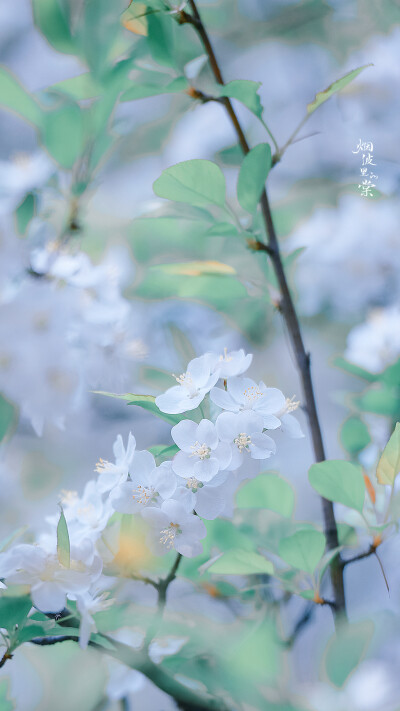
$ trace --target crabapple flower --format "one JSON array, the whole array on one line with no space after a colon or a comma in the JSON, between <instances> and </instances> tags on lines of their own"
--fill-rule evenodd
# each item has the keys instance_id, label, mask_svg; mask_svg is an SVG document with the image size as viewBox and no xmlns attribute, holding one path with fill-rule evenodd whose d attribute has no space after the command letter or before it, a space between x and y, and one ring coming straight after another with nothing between
<instances>
[{"instance_id":1,"label":"crabapple flower","mask_svg":"<svg viewBox=\"0 0 400 711\"><path fill-rule=\"evenodd\" d=\"M244 457L244 452L249 452L252 459L265 459L270 457L276 450L275 442L267 435L263 431L263 418L254 412L250 411L245 411L237 413L225 412L219 415L216 422L216 427L219 437L222 441L230 444L232 449L232 459L228 469L235 470L243 463Z\"/></svg>"},{"instance_id":2,"label":"crabapple flower","mask_svg":"<svg viewBox=\"0 0 400 711\"><path fill-rule=\"evenodd\" d=\"M178 552L187 557L194 557L202 552L202 545L199 541L207 536L207 531L204 522L197 516L188 511L182 503L173 499L169 499L161 504L161 508L147 507L142 512L142 516L150 525L150 531L148 539L149 544L157 555L163 555L173 548Z\"/></svg>"},{"instance_id":3,"label":"crabapple flower","mask_svg":"<svg viewBox=\"0 0 400 711\"><path fill-rule=\"evenodd\" d=\"M188 510L194 510L198 515L207 520L213 520L218 517L225 508L227 497L231 488L231 484L228 479L228 471L220 471L211 481L204 483L200 481L193 476L185 480L181 478L181 486L178 485L174 498L183 503Z\"/></svg>"},{"instance_id":4,"label":"crabapple flower","mask_svg":"<svg viewBox=\"0 0 400 711\"><path fill-rule=\"evenodd\" d=\"M115 464L101 458L96 466L96 470L100 475L97 481L98 490L102 493L108 492L116 486L127 479L129 472L129 468L132 462L135 453L136 445L136 440L130 431L128 439L128 444L126 450L123 444L122 436L119 434L113 446L113 451L115 459Z\"/></svg>"},{"instance_id":5,"label":"crabapple flower","mask_svg":"<svg viewBox=\"0 0 400 711\"><path fill-rule=\"evenodd\" d=\"M201 403L205 396L215 384L219 377L219 371L212 372L212 361L210 354L206 354L190 361L187 367L187 371L183 374L179 376L174 376L178 384L170 388L164 393L158 396L155 400L157 407L163 412L171 414L176 414L195 409Z\"/></svg>"},{"instance_id":6,"label":"crabapple flower","mask_svg":"<svg viewBox=\"0 0 400 711\"><path fill-rule=\"evenodd\" d=\"M112 599L107 599L108 593L106 592L96 596L92 596L88 591L83 594L76 595L76 602L78 611L80 614L79 645L82 649L86 649L89 643L91 634L97 632L96 624L92 615L96 613L104 610L110 607L113 603Z\"/></svg>"},{"instance_id":7,"label":"crabapple flower","mask_svg":"<svg viewBox=\"0 0 400 711\"><path fill-rule=\"evenodd\" d=\"M211 390L210 395L212 402L225 410L236 413L243 411L252 410L263 417L264 427L268 429L276 429L282 424L275 413L284 409L286 402L284 395L279 389L267 387L262 381L257 385L254 381L249 378L230 378L227 383L227 391L215 387Z\"/></svg>"},{"instance_id":8,"label":"crabapple flower","mask_svg":"<svg viewBox=\"0 0 400 711\"><path fill-rule=\"evenodd\" d=\"M228 468L231 458L230 447L225 443L219 441L215 425L211 421L204 419L198 424L190 420L183 420L173 427L171 431L171 436L181 451L175 455L172 464L174 472L185 479L193 476L201 482L208 482L217 474L219 470Z\"/></svg>"},{"instance_id":9,"label":"crabapple flower","mask_svg":"<svg viewBox=\"0 0 400 711\"><path fill-rule=\"evenodd\" d=\"M236 351L227 352L227 348L224 348L224 353L220 355L210 354L212 359L213 364L212 369L219 371L219 377L225 379L242 375L249 367L253 358L253 354L245 354L243 349Z\"/></svg>"},{"instance_id":10,"label":"crabapple flower","mask_svg":"<svg viewBox=\"0 0 400 711\"><path fill-rule=\"evenodd\" d=\"M174 494L177 484L177 478L172 469L170 462L164 462L157 468L153 455L147 451L138 451L134 456L130 480L123 482L113 489L110 496L111 504L116 511L127 514L133 514L140 511L147 506L153 506L158 503L159 499L168 499Z\"/></svg>"},{"instance_id":11,"label":"crabapple flower","mask_svg":"<svg viewBox=\"0 0 400 711\"><path fill-rule=\"evenodd\" d=\"M61 493L61 502L66 520L67 521L70 540L77 544L86 539L90 539L94 543L105 528L112 513L111 505L109 499L103 500L102 494L99 490L97 482L93 480L89 480L86 485L82 497L77 496L77 492L64 490ZM47 521L56 527L58 520L58 516L47 517Z\"/></svg>"},{"instance_id":12,"label":"crabapple flower","mask_svg":"<svg viewBox=\"0 0 400 711\"><path fill-rule=\"evenodd\" d=\"M8 584L29 585L33 605L42 612L58 612L64 608L68 594L76 595L87 591L95 580L100 576L102 568L102 560L97 556L93 554L91 564L86 563L82 555L72 549L70 568L65 567L60 563L56 554L48 553L43 547L27 544L20 544L6 553L0 554L0 577L5 578ZM84 550L85 558L88 551Z\"/></svg>"}]
</instances>

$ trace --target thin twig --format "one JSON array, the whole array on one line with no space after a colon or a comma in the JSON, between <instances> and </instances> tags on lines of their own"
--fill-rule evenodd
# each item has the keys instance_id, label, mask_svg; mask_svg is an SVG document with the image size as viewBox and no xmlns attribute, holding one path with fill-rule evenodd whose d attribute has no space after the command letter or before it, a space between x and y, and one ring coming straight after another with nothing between
<instances>
[{"instance_id":1,"label":"thin twig","mask_svg":"<svg viewBox=\"0 0 400 711\"><path fill-rule=\"evenodd\" d=\"M281 293L281 309L289 334L302 384L315 458L317 462L326 460L321 430L316 405L310 366L310 355L305 348L299 322L287 281L280 253L279 244L272 217L269 200L265 189L262 194L260 203L268 238L267 251L272 262ZM192 13L193 25L201 38L216 80L220 84L224 84L222 74L207 32L203 24L194 0L188 0ZM343 568L340 556L337 556L330 565L331 576L334 593L335 617L345 616L345 597L343 575ZM324 526L328 549L331 550L339 546L337 527L332 502L322 498ZM223 103L235 129L239 143L245 155L251 150L229 97Z\"/></svg>"}]
</instances>

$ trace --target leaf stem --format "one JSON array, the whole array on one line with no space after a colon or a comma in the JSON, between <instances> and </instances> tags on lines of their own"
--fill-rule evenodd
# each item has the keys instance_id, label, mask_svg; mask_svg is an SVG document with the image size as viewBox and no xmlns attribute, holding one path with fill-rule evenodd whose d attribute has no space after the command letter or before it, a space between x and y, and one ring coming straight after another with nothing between
<instances>
[{"instance_id":1,"label":"leaf stem","mask_svg":"<svg viewBox=\"0 0 400 711\"><path fill-rule=\"evenodd\" d=\"M315 458L318 463L326 459L320 424L318 416L310 367L310 355L305 348L299 322L287 281L280 253L279 244L272 217L267 191L263 190L260 202L268 240L265 251L269 253L278 282L281 295L281 310L287 327L295 357L298 370L302 384ZM345 616L345 597L342 560L339 556L330 563L331 580L334 592L334 610L335 619ZM194 0L189 0L194 20L193 24L201 39L209 59L211 68L218 83L223 84L223 77L207 32L203 24ZM322 498L324 526L328 549L331 550L339 546L338 534L332 501ZM251 150L230 99L226 98L223 103L235 129L239 143L245 155ZM305 122L304 119L288 141L292 140Z\"/></svg>"}]
</instances>

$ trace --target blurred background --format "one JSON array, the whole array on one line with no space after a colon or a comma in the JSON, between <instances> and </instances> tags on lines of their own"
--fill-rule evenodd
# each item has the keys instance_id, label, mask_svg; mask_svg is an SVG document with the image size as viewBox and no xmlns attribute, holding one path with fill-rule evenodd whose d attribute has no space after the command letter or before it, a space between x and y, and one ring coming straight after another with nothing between
<instances>
[{"instance_id":1,"label":"blurred background","mask_svg":"<svg viewBox=\"0 0 400 711\"><path fill-rule=\"evenodd\" d=\"M261 256L256 256L230 237L207 237L195 211L176 208L153 194L152 184L166 167L195 157L218 161L226 175L230 205L238 212L235 188L241 158L230 123L220 104L196 102L184 92L146 97L119 104L113 116L114 147L100 163L93 180L80 195L73 192L67 175L41 146L34 127L0 107L0 357L1 427L6 434L1 448L0 471L1 503L0 538L22 525L38 532L46 515L53 513L62 489L82 490L100 456L110 460L115 435L134 432L140 449L169 440L168 427L141 411L92 391L158 393L174 383L168 373L183 371L192 354L242 347L255 354L251 375L300 398L300 388L283 323L273 304L277 287ZM358 66L372 64L357 79L314 113L268 179L273 212L284 255L295 255L288 269L312 362L318 404L329 458L346 457L338 433L343 420L353 411L366 383L339 366L338 357L377 374L400 357L399 143L397 139L400 102L400 3L396 0L223 0L200 4L201 13L213 39L225 80L248 79L259 82L265 121L282 147L303 117L308 103L333 81ZM352 567L347 576L350 616L376 615L382 630L391 629L378 659L368 659L340 692L314 676L320 650L332 631L327 610L324 631L311 624L295 651L293 668L284 681L314 711L395 711L400 708L397 669L400 650L397 639L400 580L393 566L395 544L381 555L390 559L390 599L374 559ZM97 710L105 675L115 673L90 652L85 652L85 677L78 693L70 681L80 668L82 651L71 648L38 650L28 645L16 653L17 663L1 671L11 680L11 694L21 711L62 709ZM76 91L66 82L88 70L80 60L67 52L58 52L35 26L29 0L0 4L0 61L29 92L43 99L49 85L67 93ZM270 465L293 483L297 493L296 518L320 521L320 501L305 483L312 454L308 437L292 446L281 446ZM199 259L218 260L233 267L235 277L167 275L156 266ZM195 40L182 48L183 69L190 84L205 92L210 87L210 73L199 43ZM138 58L130 79L161 67L170 81L177 73L164 59L140 50L142 38L121 27L121 47L138 43ZM142 677L114 682L131 694L131 708L165 711L175 705L149 687L144 707ZM387 439L393 412L371 408L364 417L374 440L365 460L371 462ZM373 143L375 190L366 198L359 190L361 155L355 152L359 141ZM268 139L263 128L243 105L234 103L251 145ZM37 202L32 220L25 224L25 200ZM52 258L52 245L64 240L62 256ZM82 0L68 0L79 22ZM123 12L126 2L113 3L114 16ZM110 689L111 709L120 703Z\"/></svg>"}]
</instances>

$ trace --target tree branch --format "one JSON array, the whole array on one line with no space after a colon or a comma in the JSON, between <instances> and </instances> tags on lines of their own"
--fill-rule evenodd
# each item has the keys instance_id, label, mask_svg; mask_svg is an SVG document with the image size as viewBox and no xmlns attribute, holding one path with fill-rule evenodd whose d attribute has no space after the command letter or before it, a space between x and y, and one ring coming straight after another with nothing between
<instances>
[{"instance_id":1,"label":"tree branch","mask_svg":"<svg viewBox=\"0 0 400 711\"><path fill-rule=\"evenodd\" d=\"M305 348L298 318L290 292L282 262L278 240L273 221L267 193L264 189L260 202L268 240L265 250L270 257L278 282L281 294L280 308L286 324L294 353L303 389L309 426L311 434L315 459L318 462L326 460L321 430L317 411L310 366L310 355ZM218 84L224 84L223 77L207 32L203 24L194 0L188 0L192 13L192 23L199 35L209 59L211 68ZM345 598L342 561L339 555L330 565L331 578L334 594L334 613L336 617L345 615ZM335 516L332 502L322 498L322 503L325 533L329 550L337 548L339 544ZM239 143L245 155L251 150L231 102L228 97L223 102L237 135Z\"/></svg>"}]
</instances>

